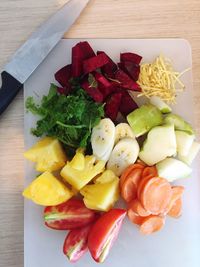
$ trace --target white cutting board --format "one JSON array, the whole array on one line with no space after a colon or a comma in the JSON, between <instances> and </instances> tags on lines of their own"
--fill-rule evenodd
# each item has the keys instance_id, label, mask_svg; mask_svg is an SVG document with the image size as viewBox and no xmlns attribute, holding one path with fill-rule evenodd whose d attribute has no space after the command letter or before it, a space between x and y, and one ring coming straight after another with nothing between
<instances>
[{"instance_id":1,"label":"white cutting board","mask_svg":"<svg viewBox=\"0 0 200 267\"><path fill-rule=\"evenodd\" d=\"M105 262L100 266L119 267L200 267L200 180L197 173L197 164L193 164L193 173L191 177L178 182L186 187L183 200L183 216L179 219L167 218L165 226L163 230L150 236L142 236L139 232L137 226L130 223L127 218L123 225L118 238ZM96 265L88 253L78 262L71 265L62 252L62 248L66 232L52 230L45 227L43 221L43 208L34 204L30 201L25 200L24 215L24 249L25 267L64 267L72 265L78 267L91 267ZM128 51L138 53L143 56L143 61L151 61L158 55L162 53L173 60L173 65L178 71L182 71L192 66L191 57L191 48L187 41L182 39L94 39L89 40L89 41L94 50L104 50L115 62L119 61L119 53ZM81 39L71 39L69 40L62 40L34 73L26 83L24 93L26 99L29 95L39 99L48 92L50 83L54 81L54 73L60 68L67 64L71 61L71 48ZM193 124L192 80L192 71L186 73L182 79L186 86L185 92L180 95L177 100L178 104L174 107L174 111ZM30 134L30 128L33 127L36 120L32 114L25 112L25 149L29 148L37 139ZM25 185L29 184L34 178L36 173L33 168L33 164L25 162Z\"/></svg>"}]
</instances>

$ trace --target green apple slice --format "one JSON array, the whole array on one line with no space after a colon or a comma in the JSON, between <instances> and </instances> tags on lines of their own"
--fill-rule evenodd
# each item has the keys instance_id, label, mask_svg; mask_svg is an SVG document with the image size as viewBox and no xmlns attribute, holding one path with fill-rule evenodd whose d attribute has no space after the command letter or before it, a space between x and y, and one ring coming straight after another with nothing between
<instances>
[{"instance_id":1,"label":"green apple slice","mask_svg":"<svg viewBox=\"0 0 200 267\"><path fill-rule=\"evenodd\" d=\"M147 165L151 166L168 157L172 156L177 153L176 152L176 138L175 134L174 127L173 125L166 125L162 126L159 126L155 127L149 131L148 135L139 154L139 158L147 164Z\"/></svg>"},{"instance_id":2,"label":"green apple slice","mask_svg":"<svg viewBox=\"0 0 200 267\"><path fill-rule=\"evenodd\" d=\"M132 129L135 136L138 137L146 133L151 129L156 126L161 125L163 121L163 119L161 111L156 107L150 104L145 104L147 105L142 105L141 107L136 109L127 116L127 118L128 122Z\"/></svg>"},{"instance_id":3,"label":"green apple slice","mask_svg":"<svg viewBox=\"0 0 200 267\"><path fill-rule=\"evenodd\" d=\"M177 153L182 156L186 156L188 154L189 150L191 147L194 140L194 135L188 134L187 132L181 131L175 131L176 136L177 148Z\"/></svg>"},{"instance_id":4,"label":"green apple slice","mask_svg":"<svg viewBox=\"0 0 200 267\"><path fill-rule=\"evenodd\" d=\"M187 122L181 117L178 115L174 114L170 114L166 116L164 120L165 123L169 123L174 125L175 129L175 130L179 130L187 132L190 134L194 135L195 134L194 130L191 125Z\"/></svg>"},{"instance_id":5,"label":"green apple slice","mask_svg":"<svg viewBox=\"0 0 200 267\"><path fill-rule=\"evenodd\" d=\"M170 182L172 182L176 180L188 177L191 174L192 170L190 167L181 161L174 158L167 158L156 164L156 166L158 173L159 177L165 178L166 179Z\"/></svg>"},{"instance_id":6,"label":"green apple slice","mask_svg":"<svg viewBox=\"0 0 200 267\"><path fill-rule=\"evenodd\" d=\"M183 156L183 155L178 154L178 158L184 162L189 165L191 165L193 161L197 155L200 149L200 143L199 143L195 141L194 140L189 150L187 155Z\"/></svg>"}]
</instances>

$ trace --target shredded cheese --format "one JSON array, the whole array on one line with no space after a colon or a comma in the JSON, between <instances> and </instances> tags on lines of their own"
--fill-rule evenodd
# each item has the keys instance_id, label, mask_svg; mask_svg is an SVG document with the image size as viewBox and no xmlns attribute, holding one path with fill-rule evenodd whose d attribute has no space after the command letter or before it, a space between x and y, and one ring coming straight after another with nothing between
<instances>
[{"instance_id":1,"label":"shredded cheese","mask_svg":"<svg viewBox=\"0 0 200 267\"><path fill-rule=\"evenodd\" d=\"M171 61L167 58L161 55L156 58L154 62L150 63L145 63L141 65L140 73L139 78L137 82L140 86L143 92L137 96L145 96L149 98L152 96L158 96L164 101L170 104L176 104L176 99L177 93L183 91L185 87L183 83L181 82L180 78L185 72L190 69L187 69L180 73L173 69Z\"/></svg>"}]
</instances>

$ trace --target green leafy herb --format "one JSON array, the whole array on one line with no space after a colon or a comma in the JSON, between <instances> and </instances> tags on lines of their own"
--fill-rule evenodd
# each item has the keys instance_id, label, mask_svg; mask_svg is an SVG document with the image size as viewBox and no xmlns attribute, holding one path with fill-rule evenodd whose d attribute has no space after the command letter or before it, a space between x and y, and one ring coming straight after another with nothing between
<instances>
[{"instance_id":1,"label":"green leafy herb","mask_svg":"<svg viewBox=\"0 0 200 267\"><path fill-rule=\"evenodd\" d=\"M43 97L40 104L36 104L33 97L28 97L26 101L26 106L27 110L40 117L36 124L36 127L31 129L31 132L35 135L39 137L45 135L57 138L65 145L75 148L82 147L87 147L90 141L91 133L93 127L99 123L100 119L104 116L103 105L96 103L87 95L83 89L81 89L79 84L77 81L73 81L73 93L67 96L58 94L55 85L51 83L51 85L48 95Z\"/></svg>"}]
</instances>

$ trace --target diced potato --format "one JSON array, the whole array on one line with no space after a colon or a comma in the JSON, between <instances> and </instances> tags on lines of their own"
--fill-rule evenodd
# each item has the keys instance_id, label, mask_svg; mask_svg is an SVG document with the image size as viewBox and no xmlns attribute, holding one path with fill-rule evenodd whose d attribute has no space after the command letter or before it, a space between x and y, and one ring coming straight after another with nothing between
<instances>
[{"instance_id":1,"label":"diced potato","mask_svg":"<svg viewBox=\"0 0 200 267\"><path fill-rule=\"evenodd\" d=\"M46 171L35 179L23 192L23 196L29 199L30 199L37 204L45 206L51 206L60 204L66 201L72 197L73 193L61 182L52 174L50 172Z\"/></svg>"},{"instance_id":2,"label":"diced potato","mask_svg":"<svg viewBox=\"0 0 200 267\"><path fill-rule=\"evenodd\" d=\"M37 142L34 146L24 153L25 158L29 159L31 161L36 162L36 170L40 172L49 171L55 171L60 169L64 166L67 159L65 154L60 143L57 139L49 137L45 137Z\"/></svg>"}]
</instances>

